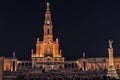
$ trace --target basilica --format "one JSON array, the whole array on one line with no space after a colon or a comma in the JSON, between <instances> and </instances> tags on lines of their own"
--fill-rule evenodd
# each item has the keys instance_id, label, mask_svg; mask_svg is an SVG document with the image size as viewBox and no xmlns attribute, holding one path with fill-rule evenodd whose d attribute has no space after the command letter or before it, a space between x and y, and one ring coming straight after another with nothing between
<instances>
[{"instance_id":1,"label":"basilica","mask_svg":"<svg viewBox=\"0 0 120 80\"><path fill-rule=\"evenodd\" d=\"M65 57L62 56L62 52L60 48L59 47L59 40L57 37L56 40L53 40L54 35L53 34L53 28L51 16L50 7L50 3L47 3L46 6L45 18L43 27L44 31L43 36L43 40L42 40L38 38L36 40L36 50L31 49L31 60L18 60L16 56L15 57L15 52L13 52L13 57L1 57L1 61L0 65L2 65L3 71L28 71L26 70L33 71L43 71L43 70L47 72L47 71L56 70L69 70L67 71L74 70L79 70L83 71L94 70L104 70L109 68L109 63L111 59L107 58L109 57L105 57L95 58L96 57L90 58L86 58L85 56L85 52L83 52L83 56L80 58L76 60L72 61L67 61L66 62ZM113 65L114 63L114 68L119 70L120 68L120 57L115 57L111 56L113 57L112 62ZM108 55L109 55L111 51L109 50L111 49L113 50L112 44L109 43L108 51Z\"/></svg>"}]
</instances>

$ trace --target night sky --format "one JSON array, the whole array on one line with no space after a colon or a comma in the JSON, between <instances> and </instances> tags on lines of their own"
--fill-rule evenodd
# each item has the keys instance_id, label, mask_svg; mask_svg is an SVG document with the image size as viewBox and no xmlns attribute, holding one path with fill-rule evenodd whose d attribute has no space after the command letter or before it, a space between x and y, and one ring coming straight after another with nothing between
<instances>
[{"instance_id":1,"label":"night sky","mask_svg":"<svg viewBox=\"0 0 120 80\"><path fill-rule=\"evenodd\" d=\"M71 59L75 60L82 57L82 53L86 51L86 57L108 57L107 49L108 47L108 40L111 39L115 42L113 43L114 51L114 56L119 57L120 57L120 6L120 2L116 2L108 0L95 0L97 1L91 0L49 0L51 7L52 18L54 39L54 41L56 37L58 37L60 42L60 48L61 48L63 52L63 56L67 59ZM31 51L32 47L35 51L36 38L39 37L41 41L43 38L43 33L44 17L46 6L46 4L47 0L4 0L0 1L0 55L3 56L12 56L13 51L15 51L18 59L30 59L31 57Z\"/></svg>"}]
</instances>

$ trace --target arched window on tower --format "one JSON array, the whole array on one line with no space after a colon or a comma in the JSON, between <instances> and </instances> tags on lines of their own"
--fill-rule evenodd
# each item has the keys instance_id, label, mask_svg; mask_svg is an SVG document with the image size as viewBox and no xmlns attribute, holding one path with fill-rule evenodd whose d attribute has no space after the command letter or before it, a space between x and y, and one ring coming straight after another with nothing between
<instances>
[{"instance_id":1,"label":"arched window on tower","mask_svg":"<svg viewBox=\"0 0 120 80\"><path fill-rule=\"evenodd\" d=\"M47 31L48 35L50 32L49 28Z\"/></svg>"}]
</instances>

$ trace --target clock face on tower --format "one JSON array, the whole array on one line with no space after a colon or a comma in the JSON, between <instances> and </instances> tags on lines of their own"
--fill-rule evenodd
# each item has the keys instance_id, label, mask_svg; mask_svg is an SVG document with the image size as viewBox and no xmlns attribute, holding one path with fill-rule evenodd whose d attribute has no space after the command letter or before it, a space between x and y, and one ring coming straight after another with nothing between
<instances>
[{"instance_id":1,"label":"clock face on tower","mask_svg":"<svg viewBox=\"0 0 120 80\"><path fill-rule=\"evenodd\" d=\"M50 21L47 21L48 26L50 23Z\"/></svg>"}]
</instances>

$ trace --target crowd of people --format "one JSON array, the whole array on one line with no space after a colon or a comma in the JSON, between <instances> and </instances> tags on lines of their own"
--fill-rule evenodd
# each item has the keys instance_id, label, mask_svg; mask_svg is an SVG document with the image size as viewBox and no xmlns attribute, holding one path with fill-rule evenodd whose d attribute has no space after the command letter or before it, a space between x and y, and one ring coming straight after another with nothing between
<instances>
[{"instance_id":1,"label":"crowd of people","mask_svg":"<svg viewBox=\"0 0 120 80\"><path fill-rule=\"evenodd\" d=\"M46 73L42 74L32 74L26 75L24 79L27 80L35 80L33 79L38 80L110 80L108 77L104 76L92 76L92 74L90 75L81 74L79 73L80 74L76 73ZM112 78L112 80L113 80L113 79Z\"/></svg>"},{"instance_id":2,"label":"crowd of people","mask_svg":"<svg viewBox=\"0 0 120 80\"><path fill-rule=\"evenodd\" d=\"M74 72L69 71L71 72L64 72L66 71L62 72L53 72L55 71L49 72L42 72L44 73L38 72L33 72L27 71L29 72L24 72L24 74L21 74L21 72L17 72L18 75L16 75L16 72L11 74L11 73L9 74L7 74L9 77L9 79L8 78L8 77L4 77L4 79L3 80L115 80L114 78L111 79L105 75L101 73L100 72L98 76L96 72L93 73L93 72L90 73L86 72L72 71ZM13 79L11 76L10 78L10 74L12 77L14 75Z\"/></svg>"}]
</instances>

